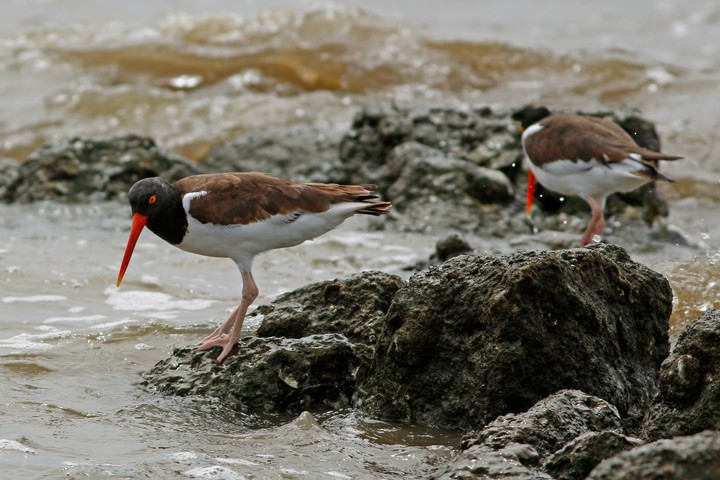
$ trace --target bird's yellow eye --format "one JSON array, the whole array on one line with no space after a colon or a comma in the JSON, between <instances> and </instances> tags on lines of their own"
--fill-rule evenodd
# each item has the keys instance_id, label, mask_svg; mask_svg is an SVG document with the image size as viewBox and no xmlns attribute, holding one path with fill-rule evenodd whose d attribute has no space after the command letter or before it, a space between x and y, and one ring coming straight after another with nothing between
<instances>
[{"instance_id":1,"label":"bird's yellow eye","mask_svg":"<svg viewBox=\"0 0 720 480\"><path fill-rule=\"evenodd\" d=\"M153 194L148 199L148 204L152 205L153 204L157 201L157 196Z\"/></svg>"}]
</instances>

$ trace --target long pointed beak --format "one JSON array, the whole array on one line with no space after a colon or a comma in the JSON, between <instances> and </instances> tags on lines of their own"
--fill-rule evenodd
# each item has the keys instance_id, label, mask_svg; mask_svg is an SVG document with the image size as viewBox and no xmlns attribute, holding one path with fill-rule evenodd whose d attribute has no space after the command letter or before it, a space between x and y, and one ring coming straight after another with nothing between
<instances>
[{"instance_id":1,"label":"long pointed beak","mask_svg":"<svg viewBox=\"0 0 720 480\"><path fill-rule=\"evenodd\" d=\"M536 181L535 177L532 170L528 170L528 183L527 190L526 209L526 213L527 217L531 217L531 210L534 196Z\"/></svg>"},{"instance_id":2,"label":"long pointed beak","mask_svg":"<svg viewBox=\"0 0 720 480\"><path fill-rule=\"evenodd\" d=\"M117 286L119 287L122 281L124 275L127 268L135 246L140 234L145 226L147 222L148 217L137 213L134 213L131 230L117 280Z\"/></svg>"}]
</instances>

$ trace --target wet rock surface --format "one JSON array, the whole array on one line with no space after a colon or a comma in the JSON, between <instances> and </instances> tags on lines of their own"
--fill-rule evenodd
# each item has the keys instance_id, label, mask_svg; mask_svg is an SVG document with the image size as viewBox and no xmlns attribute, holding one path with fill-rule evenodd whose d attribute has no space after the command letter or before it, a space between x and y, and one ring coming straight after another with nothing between
<instances>
[{"instance_id":1,"label":"wet rock surface","mask_svg":"<svg viewBox=\"0 0 720 480\"><path fill-rule=\"evenodd\" d=\"M668 282L660 274L632 261L622 249L607 244L556 252L529 252L492 256L460 256L412 276L408 285L397 292L386 318L386 327L379 340L373 366L358 393L357 403L368 415L417 424L465 429L482 427L498 415L523 411L553 392L566 388L578 389L611 402L629 424L638 424L657 389L658 368L670 350L667 334L672 295Z\"/></svg>"},{"instance_id":2,"label":"wet rock surface","mask_svg":"<svg viewBox=\"0 0 720 480\"><path fill-rule=\"evenodd\" d=\"M400 277L382 272L368 271L348 278L315 283L281 295L269 304L259 306L252 315L262 315L263 320L256 333L260 337L276 336L290 338L299 338L322 333L341 333L353 342L374 345L382 327L384 318L395 294L405 283Z\"/></svg>"},{"instance_id":3,"label":"wet rock surface","mask_svg":"<svg viewBox=\"0 0 720 480\"><path fill-rule=\"evenodd\" d=\"M567 443L564 447L547 458L543 465L543 470L557 480L582 480L603 460L626 450L642 445L643 441L637 438L627 436L612 430L594 431L583 434Z\"/></svg>"},{"instance_id":4,"label":"wet rock surface","mask_svg":"<svg viewBox=\"0 0 720 480\"><path fill-rule=\"evenodd\" d=\"M20 166L15 178L5 186L3 200L11 202L28 202L47 199L71 201L77 201L90 198L101 199L124 198L131 185L145 177L162 176L171 182L202 171L197 165L157 146L153 139L132 135L110 138L94 138L76 137L62 140L44 147L31 154Z\"/></svg>"},{"instance_id":5,"label":"wet rock surface","mask_svg":"<svg viewBox=\"0 0 720 480\"><path fill-rule=\"evenodd\" d=\"M371 349L360 344L353 344L340 334L311 335L300 339L243 337L237 346L237 351L220 364L215 361L220 347L204 352L197 351L194 346L175 349L171 357L158 363L144 375L144 385L161 393L176 395L203 395L215 397L243 412L252 413L281 412L285 413L315 410L338 409L349 405L354 390L358 369L369 362Z\"/></svg>"},{"instance_id":6,"label":"wet rock surface","mask_svg":"<svg viewBox=\"0 0 720 480\"><path fill-rule=\"evenodd\" d=\"M505 206L513 200L513 188L506 176L497 170L481 167L467 161L450 157L445 153L415 142L408 142L400 145L391 151L388 157L388 165L393 174L393 181L387 186L386 197L394 202L396 213L390 212L395 227L402 230L428 232L436 230L443 231L450 229L464 231L474 231L497 217L501 208L498 204Z\"/></svg>"},{"instance_id":7,"label":"wet rock surface","mask_svg":"<svg viewBox=\"0 0 720 480\"><path fill-rule=\"evenodd\" d=\"M714 431L707 431L690 436L678 437L656 441L619 454L604 461L595 468L587 478L591 480L628 480L647 479L670 480L715 480L720 478L720 432Z\"/></svg>"},{"instance_id":8,"label":"wet rock surface","mask_svg":"<svg viewBox=\"0 0 720 480\"><path fill-rule=\"evenodd\" d=\"M720 430L720 351L720 310L711 309L686 327L679 336L672 354L664 361L661 368L658 394L648 411L643 423L642 433L648 440L695 433L708 429Z\"/></svg>"},{"instance_id":9,"label":"wet rock surface","mask_svg":"<svg viewBox=\"0 0 720 480\"><path fill-rule=\"evenodd\" d=\"M603 400L575 390L562 390L533 405L527 412L501 416L463 442L463 451L452 461L438 479L465 478L553 478L541 468L545 459L572 440L584 434L596 432L621 430L621 419L616 409Z\"/></svg>"},{"instance_id":10,"label":"wet rock surface","mask_svg":"<svg viewBox=\"0 0 720 480\"><path fill-rule=\"evenodd\" d=\"M20 164L16 161L12 159L0 158L0 199L4 199L8 195L7 190L10 185L15 182L19 172Z\"/></svg>"},{"instance_id":11,"label":"wet rock surface","mask_svg":"<svg viewBox=\"0 0 720 480\"><path fill-rule=\"evenodd\" d=\"M260 131L247 133L232 141L219 145L203 160L202 166L211 172L244 171L257 171L294 181L329 182L328 172L338 160L338 149L343 134L340 130L322 129L312 125L291 125L270 128ZM366 180L359 183L370 183Z\"/></svg>"}]
</instances>

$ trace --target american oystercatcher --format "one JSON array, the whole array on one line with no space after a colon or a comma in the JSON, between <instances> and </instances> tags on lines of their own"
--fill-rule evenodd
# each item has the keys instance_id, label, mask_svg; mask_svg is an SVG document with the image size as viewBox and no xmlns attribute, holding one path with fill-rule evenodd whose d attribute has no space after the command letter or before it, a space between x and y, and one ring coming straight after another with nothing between
<instances>
[{"instance_id":1,"label":"american oystercatcher","mask_svg":"<svg viewBox=\"0 0 720 480\"><path fill-rule=\"evenodd\" d=\"M592 217L581 239L581 245L588 245L596 235L601 235L604 229L604 208L606 199L611 193L631 191L650 181L671 180L658 171L656 162L660 160L676 160L682 157L656 152L638 146L630 135L618 125L611 121L595 117L569 114L552 114L546 107L538 107L526 113L521 124L523 150L529 166L526 212L530 217L536 179L545 187L564 195L576 195L584 199L591 207Z\"/></svg>"},{"instance_id":2,"label":"american oystercatcher","mask_svg":"<svg viewBox=\"0 0 720 480\"><path fill-rule=\"evenodd\" d=\"M217 360L223 361L238 341L246 312L259 293L251 271L253 259L258 254L269 250L297 245L330 231L354 214L383 215L391 209L391 203L382 201L372 192L378 188L374 185L346 185L311 183L296 183L259 173L221 173L189 176L172 184L158 177L139 180L128 192L133 217L131 230L117 280L120 286L138 238L145 226L162 239L183 250L206 256L230 258L238 265L243 282L241 303L225 322L199 344L199 349L204 350L216 346L224 347Z\"/></svg>"}]
</instances>

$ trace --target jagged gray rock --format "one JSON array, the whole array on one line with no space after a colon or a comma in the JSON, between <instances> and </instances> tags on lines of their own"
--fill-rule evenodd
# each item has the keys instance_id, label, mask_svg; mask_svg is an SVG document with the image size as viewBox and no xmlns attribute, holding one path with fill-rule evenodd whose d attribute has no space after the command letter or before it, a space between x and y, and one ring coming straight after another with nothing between
<instances>
[{"instance_id":1,"label":"jagged gray rock","mask_svg":"<svg viewBox=\"0 0 720 480\"><path fill-rule=\"evenodd\" d=\"M242 337L236 352L220 364L215 361L219 347L202 353L193 347L176 348L171 357L158 363L144 375L144 385L148 388L167 394L178 395L202 395L213 396L243 412L254 413L279 412L299 412L306 410L341 408L349 405L354 391L358 370L369 362L371 351L370 347L352 343L340 334L322 334L297 339Z\"/></svg>"},{"instance_id":2,"label":"jagged gray rock","mask_svg":"<svg viewBox=\"0 0 720 480\"><path fill-rule=\"evenodd\" d=\"M269 304L259 306L252 315L261 315L263 320L256 333L259 337L276 336L290 338L298 338L321 333L341 333L354 342L373 346L377 340L386 313L397 290L406 284L399 276L375 271L368 271L343 279L338 279L311 284L281 295Z\"/></svg>"},{"instance_id":3,"label":"jagged gray rock","mask_svg":"<svg viewBox=\"0 0 720 480\"><path fill-rule=\"evenodd\" d=\"M460 256L417 274L395 294L368 378L362 384L356 398L357 405L372 416L417 424L458 428L479 428L499 415L522 411L558 389L573 388L604 399L616 406L627 422L637 426L656 391L659 366L669 352L668 327L672 296L668 281L658 273L632 261L621 247L600 244L584 248L552 252L528 252L491 256Z\"/></svg>"},{"instance_id":4,"label":"jagged gray rock","mask_svg":"<svg viewBox=\"0 0 720 480\"><path fill-rule=\"evenodd\" d=\"M201 169L194 164L176 155L158 147L152 139L133 135L127 135L110 138L96 138L76 137L65 139L43 147L33 153L21 164L16 176L5 188L3 200L11 202L28 202L46 199L62 199L68 201L79 201L87 199L108 199L125 196L129 188L137 181L146 177L161 176L170 181L174 181L189 175L200 173Z\"/></svg>"},{"instance_id":5,"label":"jagged gray rock","mask_svg":"<svg viewBox=\"0 0 720 480\"><path fill-rule=\"evenodd\" d=\"M203 160L202 165L209 171L215 172L232 171L257 171L296 181L325 182L331 181L327 173L338 163L338 150L343 132L331 129L324 129L308 124L298 125L278 126L244 134L230 142L223 143L217 147ZM359 183L370 183L367 179Z\"/></svg>"},{"instance_id":6,"label":"jagged gray rock","mask_svg":"<svg viewBox=\"0 0 720 480\"><path fill-rule=\"evenodd\" d=\"M553 478L541 468L545 459L571 440L589 432L617 431L621 430L621 419L616 409L603 400L575 390L562 390L540 401L526 412L501 416L463 442L463 451L448 466L439 479L469 478L478 479L482 478L547 479Z\"/></svg>"},{"instance_id":7,"label":"jagged gray rock","mask_svg":"<svg viewBox=\"0 0 720 480\"><path fill-rule=\"evenodd\" d=\"M633 480L642 479L665 480L717 480L720 476L720 432L714 431L707 431L690 436L678 437L660 440L623 452L602 462L588 475L587 480Z\"/></svg>"},{"instance_id":8,"label":"jagged gray rock","mask_svg":"<svg viewBox=\"0 0 720 480\"><path fill-rule=\"evenodd\" d=\"M646 438L655 439L696 433L707 429L720 430L720 341L720 309L710 309L694 322L688 324L679 336L672 354L662 364L659 382L659 392L648 411L642 426L642 435Z\"/></svg>"},{"instance_id":9,"label":"jagged gray rock","mask_svg":"<svg viewBox=\"0 0 720 480\"><path fill-rule=\"evenodd\" d=\"M548 472L555 480L582 480L603 460L623 451L642 445L643 441L637 438L630 437L611 430L586 432L569 442L562 448L547 458L542 467L543 471Z\"/></svg>"}]
</instances>

